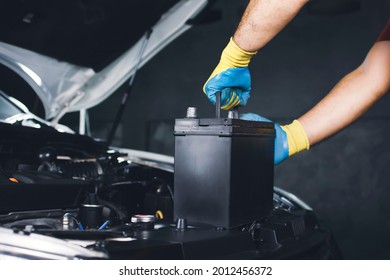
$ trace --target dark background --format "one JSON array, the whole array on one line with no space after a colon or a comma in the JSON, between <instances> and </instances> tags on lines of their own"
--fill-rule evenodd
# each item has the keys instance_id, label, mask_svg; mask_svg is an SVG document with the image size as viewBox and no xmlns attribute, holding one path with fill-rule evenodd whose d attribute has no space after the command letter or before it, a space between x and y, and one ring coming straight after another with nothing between
<instances>
[{"instance_id":1,"label":"dark background","mask_svg":"<svg viewBox=\"0 0 390 280\"><path fill-rule=\"evenodd\" d=\"M389 168L390 156L390 96L387 96L351 126L328 140L311 148L310 152L302 152L276 167L275 185L290 191L309 204L324 223L331 228L346 259L390 259L390 202L390 172ZM327 6L308 6L273 40L252 60L250 67L252 78L252 96L248 105L240 112L256 112L282 124L291 122L312 107L333 87L338 80L361 63L390 16L390 0L360 0L360 9L354 11L355 5L349 6L350 0L325 0ZM214 111L202 91L202 86L217 63L221 52L236 28L247 2L234 0L219 0L214 7L222 11L222 19L215 23L194 27L167 47L141 69L137 75L133 92L117 134L114 144L135 149L143 149L173 155L173 119L184 116L188 106L197 106L200 117L212 116ZM123 88L101 104L89 110L92 136L105 138L122 96ZM63 119L64 123L75 127L76 114L71 114ZM344 7L351 7L354 12L340 13Z\"/></svg>"}]
</instances>

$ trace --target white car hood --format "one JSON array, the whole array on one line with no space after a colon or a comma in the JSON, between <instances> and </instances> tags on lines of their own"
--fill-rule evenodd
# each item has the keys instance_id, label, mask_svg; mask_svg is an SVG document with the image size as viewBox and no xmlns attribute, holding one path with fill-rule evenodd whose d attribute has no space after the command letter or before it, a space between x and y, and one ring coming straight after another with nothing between
<instances>
[{"instance_id":1,"label":"white car hood","mask_svg":"<svg viewBox=\"0 0 390 280\"><path fill-rule=\"evenodd\" d=\"M90 108L100 103L108 97L136 72L138 67L143 65L174 39L191 27L185 23L197 15L204 9L208 2L207 0L182 0L165 13L161 18L152 28L152 32L149 38L145 35L133 46L103 69L97 72L90 68L76 65L8 44L0 41L0 62L20 75L34 90L42 102L45 110L45 119L51 119L54 124L66 113ZM139 57L142 52L142 58Z\"/></svg>"}]
</instances>

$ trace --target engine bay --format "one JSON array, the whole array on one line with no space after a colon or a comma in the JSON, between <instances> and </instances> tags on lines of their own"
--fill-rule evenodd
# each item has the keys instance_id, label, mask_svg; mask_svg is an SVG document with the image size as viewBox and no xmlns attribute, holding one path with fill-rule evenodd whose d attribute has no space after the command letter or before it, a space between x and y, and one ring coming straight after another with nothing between
<instances>
[{"instance_id":1,"label":"engine bay","mask_svg":"<svg viewBox=\"0 0 390 280\"><path fill-rule=\"evenodd\" d=\"M26 259L54 258L81 259L97 258L122 259L204 259L309 258L337 258L337 251L329 231L321 228L313 212L288 193L278 188L274 188L272 213L265 218L232 228L216 227L209 224L189 223L184 219L174 219L174 174L172 165L143 159L109 149L106 144L86 136L62 133L50 128L34 128L0 123L1 136L0 145L0 224L4 238L0 238L3 247L12 248L14 237L32 240L38 235L46 237L48 246L34 247L34 242L23 242L23 253L8 249L0 249L2 255ZM90 253L66 252L71 246L78 246ZM59 240L65 242L60 249L51 245Z\"/></svg>"}]
</instances>

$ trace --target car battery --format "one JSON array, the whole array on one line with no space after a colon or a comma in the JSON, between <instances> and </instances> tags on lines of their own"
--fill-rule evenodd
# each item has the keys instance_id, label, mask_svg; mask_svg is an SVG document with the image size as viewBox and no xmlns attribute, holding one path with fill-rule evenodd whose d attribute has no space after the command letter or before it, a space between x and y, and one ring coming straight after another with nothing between
<instances>
[{"instance_id":1,"label":"car battery","mask_svg":"<svg viewBox=\"0 0 390 280\"><path fill-rule=\"evenodd\" d=\"M274 143L275 131L273 122L265 122L249 121L232 118L197 118L192 115L189 117L175 120L174 134L175 138L174 208L174 215L175 219L184 218L190 224L208 224L218 227L231 228L262 219L271 213L273 205L274 151Z\"/></svg>"}]
</instances>

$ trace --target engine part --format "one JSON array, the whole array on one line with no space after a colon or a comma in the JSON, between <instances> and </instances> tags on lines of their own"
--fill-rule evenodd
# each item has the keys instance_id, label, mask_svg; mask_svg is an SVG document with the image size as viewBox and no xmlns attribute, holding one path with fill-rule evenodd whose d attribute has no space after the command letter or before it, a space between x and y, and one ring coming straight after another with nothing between
<instances>
[{"instance_id":1,"label":"engine part","mask_svg":"<svg viewBox=\"0 0 390 280\"><path fill-rule=\"evenodd\" d=\"M104 173L101 166L97 160L91 159L89 160L85 159L87 160L83 160L63 161L65 162L59 164L59 168L62 173L70 177L79 178L96 178Z\"/></svg>"},{"instance_id":2,"label":"engine part","mask_svg":"<svg viewBox=\"0 0 390 280\"><path fill-rule=\"evenodd\" d=\"M107 259L108 255L102 251L90 250L60 239L33 233L26 231L19 231L0 227L0 259L5 258L15 259L48 260L84 259Z\"/></svg>"},{"instance_id":3,"label":"engine part","mask_svg":"<svg viewBox=\"0 0 390 280\"><path fill-rule=\"evenodd\" d=\"M86 229L93 228L95 229L100 227L102 225L103 221L103 206L101 205L89 204L82 204L80 210L80 219L81 223Z\"/></svg>"},{"instance_id":4,"label":"engine part","mask_svg":"<svg viewBox=\"0 0 390 280\"><path fill-rule=\"evenodd\" d=\"M132 215L131 222L133 223L140 226L144 229L153 229L156 221L156 217L152 215L146 215L138 214L133 216Z\"/></svg>"},{"instance_id":5,"label":"engine part","mask_svg":"<svg viewBox=\"0 0 390 280\"><path fill-rule=\"evenodd\" d=\"M42 172L24 171L23 173L15 171L12 175L18 182L9 181L2 184L0 190L0 214L8 214L12 212L52 209L73 209L78 208L82 200L88 192L93 191L94 185L92 181L70 179L54 173Z\"/></svg>"}]
</instances>

